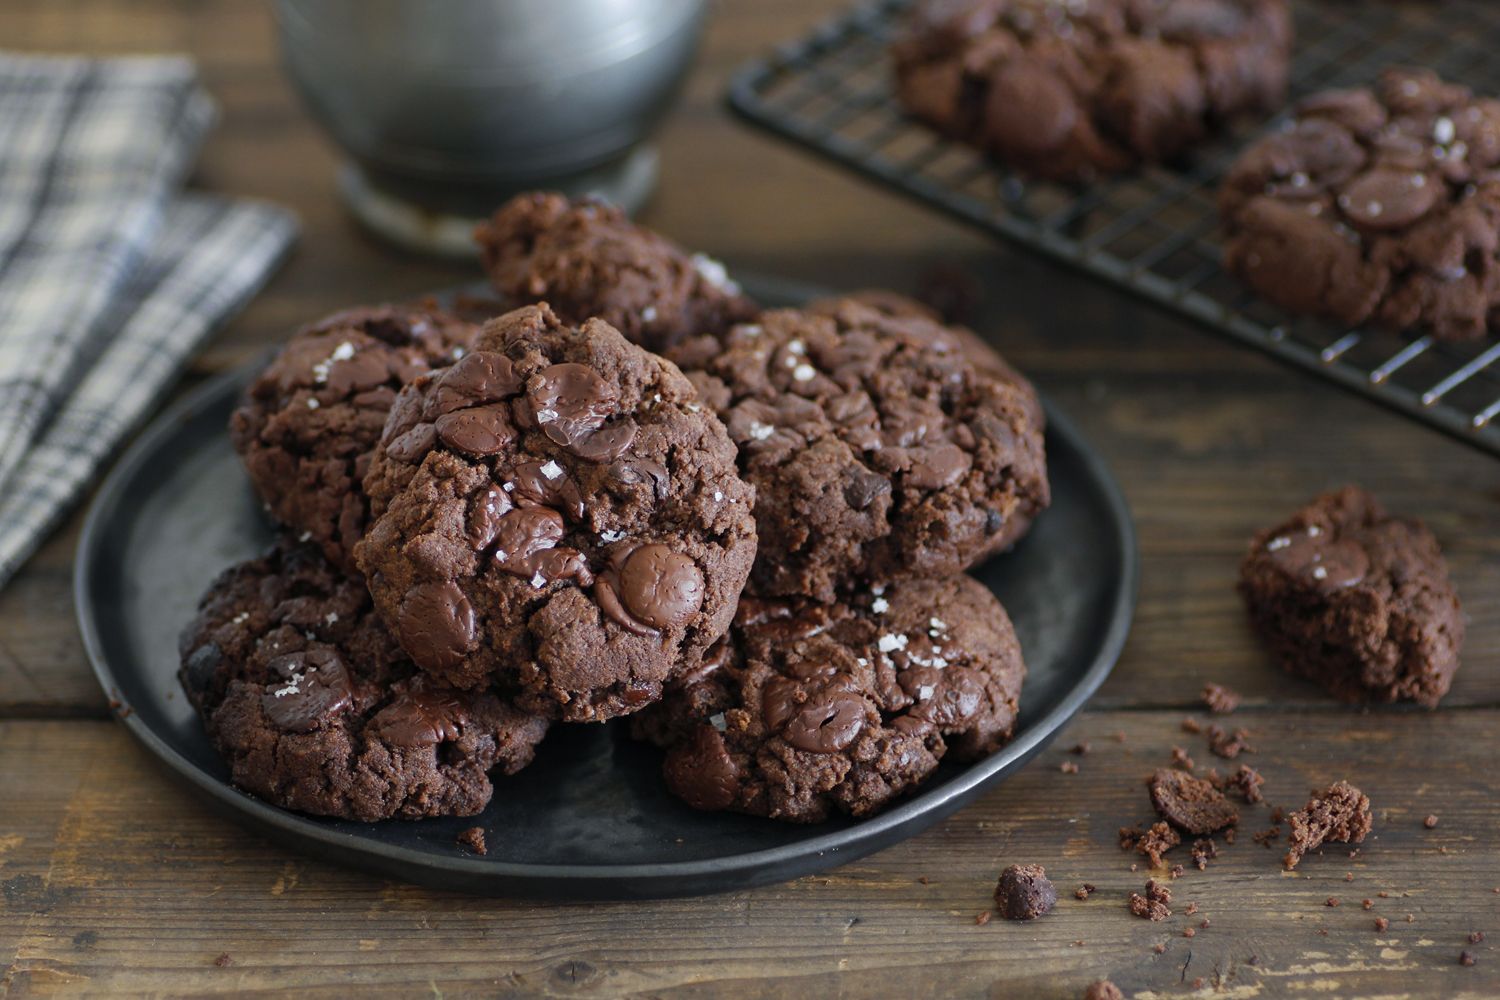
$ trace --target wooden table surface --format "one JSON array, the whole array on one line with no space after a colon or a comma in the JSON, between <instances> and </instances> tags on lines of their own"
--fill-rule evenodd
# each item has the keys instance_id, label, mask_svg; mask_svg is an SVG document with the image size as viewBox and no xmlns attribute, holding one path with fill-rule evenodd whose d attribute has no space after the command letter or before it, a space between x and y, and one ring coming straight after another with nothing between
<instances>
[{"instance_id":1,"label":"wooden table surface","mask_svg":"<svg viewBox=\"0 0 1500 1000\"><path fill-rule=\"evenodd\" d=\"M468 898L368 878L270 846L207 810L110 719L75 632L69 573L81 518L73 516L0 597L0 993L192 994L296 990L302 995L920 995L1073 996L1104 975L1135 996L1362 996L1500 994L1500 951L1479 943L1475 967L1458 965L1471 930L1500 933L1500 814L1493 759L1500 714L1499 465L1491 459L891 197L730 121L719 100L731 69L826 16L839 0L732 0L719 7L683 101L661 132L665 177L645 221L730 263L839 287L879 284L908 291L935 267L963 267L984 288L980 328L1069 412L1110 461L1135 511L1143 559L1141 603L1124 659L1087 710L1027 769L932 831L857 863L781 886L709 898L652 903L554 906ZM306 118L277 69L268 5L245 0L8 0L0 9L0 45L45 51L191 51L224 112L196 177L204 189L274 199L300 212L305 235L269 289L196 360L190 379L239 363L302 321L342 305L403 296L473 278L475 269L406 257L364 236L335 202L333 149ZM1471 621L1464 668L1440 711L1348 709L1274 669L1248 633L1232 580L1248 535L1316 492L1355 479L1429 522L1444 544ZM1161 924L1130 917L1125 898L1147 878L1116 845L1116 828L1151 814L1140 778L1180 744L1205 764L1203 740L1178 728L1210 679L1247 696L1234 722L1251 729L1269 802L1296 808L1310 787L1346 777L1372 797L1377 830L1354 859L1334 849L1289 874L1247 835L1267 823L1253 810L1240 842L1209 868L1173 882L1176 916ZM1042 863L1064 896L1052 915L1035 923L975 925L1002 866ZM1086 880L1099 888L1086 903L1071 895ZM1094 751L1072 758L1065 749L1086 739Z\"/></svg>"}]
</instances>

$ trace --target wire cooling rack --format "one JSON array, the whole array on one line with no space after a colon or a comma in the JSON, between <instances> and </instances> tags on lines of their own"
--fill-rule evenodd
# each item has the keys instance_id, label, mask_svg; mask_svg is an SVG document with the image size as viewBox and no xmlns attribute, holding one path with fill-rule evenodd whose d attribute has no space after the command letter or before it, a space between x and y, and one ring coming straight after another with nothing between
<instances>
[{"instance_id":1,"label":"wire cooling rack","mask_svg":"<svg viewBox=\"0 0 1500 1000\"><path fill-rule=\"evenodd\" d=\"M1047 183L1024 182L967 146L951 141L902 114L893 95L888 49L911 0L879 0L845 14L740 71L730 87L729 104L746 119L954 216L1177 311L1211 329L1500 455L1500 342L1459 345L1365 329L1349 329L1291 316L1261 300L1222 269L1215 195L1220 178L1241 148L1266 123L1238 130L1200 149L1185 168L1151 167L1078 190ZM1369 84L1388 64L1424 65L1481 93L1500 94L1500 61L1493 54L1500 37L1500 4L1489 0L1444 0L1440 3L1308 0L1295 4L1298 42L1292 69L1292 99L1329 87Z\"/></svg>"}]
</instances>

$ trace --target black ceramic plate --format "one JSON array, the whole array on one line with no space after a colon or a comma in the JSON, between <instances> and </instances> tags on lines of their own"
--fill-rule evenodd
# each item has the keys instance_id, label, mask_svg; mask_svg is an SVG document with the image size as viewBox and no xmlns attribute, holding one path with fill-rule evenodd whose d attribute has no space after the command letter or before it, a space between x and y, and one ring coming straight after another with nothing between
<instances>
[{"instance_id":1,"label":"black ceramic plate","mask_svg":"<svg viewBox=\"0 0 1500 1000\"><path fill-rule=\"evenodd\" d=\"M1106 678L1126 638L1135 601L1137 562L1130 514L1111 476L1064 415L1049 405L1048 453L1054 502L1021 545L979 568L975 574L999 596L1014 620L1029 667L1016 739L1000 752L976 764L946 764L919 792L872 818L802 826L740 816L695 812L668 795L659 777L659 752L630 742L622 724L558 727L540 749L536 763L515 777L499 779L492 804L480 817L371 824L310 818L265 804L233 788L176 683L176 636L192 615L199 595L220 570L263 549L273 537L227 439L226 420L251 371L241 370L203 385L154 421L107 479L88 517L76 562L75 587L81 631L97 675L132 733L207 800L244 824L295 850L411 882L478 893L563 899L646 898L724 891L779 881L838 866L918 833L966 804L1040 751ZM456 832L477 824L487 832L488 857L471 857L455 847ZM749 290L768 303L799 299L787 286L753 281Z\"/></svg>"}]
</instances>

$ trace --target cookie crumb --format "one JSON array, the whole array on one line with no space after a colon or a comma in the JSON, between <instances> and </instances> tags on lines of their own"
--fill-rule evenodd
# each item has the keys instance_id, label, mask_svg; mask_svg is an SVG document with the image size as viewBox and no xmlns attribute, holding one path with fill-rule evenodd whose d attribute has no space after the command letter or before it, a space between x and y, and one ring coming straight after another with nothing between
<instances>
[{"instance_id":1,"label":"cookie crumb","mask_svg":"<svg viewBox=\"0 0 1500 1000\"><path fill-rule=\"evenodd\" d=\"M1384 917L1377 917L1374 922L1374 927L1377 932L1384 932L1388 930L1390 921Z\"/></svg>"},{"instance_id":2,"label":"cookie crumb","mask_svg":"<svg viewBox=\"0 0 1500 1000\"><path fill-rule=\"evenodd\" d=\"M1166 950L1166 945L1163 943L1158 943L1153 946L1153 951L1157 954L1163 954Z\"/></svg>"},{"instance_id":3,"label":"cookie crumb","mask_svg":"<svg viewBox=\"0 0 1500 1000\"><path fill-rule=\"evenodd\" d=\"M1289 848L1283 859L1284 868L1293 870L1305 855L1328 841L1360 843L1373 827L1372 814L1368 798L1356 788L1344 781L1339 781L1320 792L1314 792L1304 808L1287 816L1291 829Z\"/></svg>"},{"instance_id":4,"label":"cookie crumb","mask_svg":"<svg viewBox=\"0 0 1500 1000\"><path fill-rule=\"evenodd\" d=\"M1216 755L1226 759L1235 759L1242 753L1255 753L1255 748L1248 743L1249 734L1247 730L1239 728L1227 733L1222 727L1215 725L1208 728L1209 749Z\"/></svg>"},{"instance_id":5,"label":"cookie crumb","mask_svg":"<svg viewBox=\"0 0 1500 1000\"><path fill-rule=\"evenodd\" d=\"M1171 756L1173 765L1187 771L1194 771L1195 763L1184 748L1178 746L1171 747Z\"/></svg>"},{"instance_id":6,"label":"cookie crumb","mask_svg":"<svg viewBox=\"0 0 1500 1000\"><path fill-rule=\"evenodd\" d=\"M1273 826L1252 835L1252 840L1263 847L1270 848L1272 843L1280 838L1281 832L1280 827Z\"/></svg>"},{"instance_id":7,"label":"cookie crumb","mask_svg":"<svg viewBox=\"0 0 1500 1000\"><path fill-rule=\"evenodd\" d=\"M1211 713L1220 715L1232 713L1241 702L1241 695L1231 689L1215 683L1208 683L1203 687L1202 698Z\"/></svg>"},{"instance_id":8,"label":"cookie crumb","mask_svg":"<svg viewBox=\"0 0 1500 1000\"><path fill-rule=\"evenodd\" d=\"M1212 838L1195 840L1191 849L1192 858L1199 871L1206 870L1209 860L1218 857L1217 845Z\"/></svg>"},{"instance_id":9,"label":"cookie crumb","mask_svg":"<svg viewBox=\"0 0 1500 1000\"><path fill-rule=\"evenodd\" d=\"M1065 761L1060 764L1059 770L1065 774L1077 774L1079 771L1079 766L1075 762L1069 761Z\"/></svg>"},{"instance_id":10,"label":"cookie crumb","mask_svg":"<svg viewBox=\"0 0 1500 1000\"><path fill-rule=\"evenodd\" d=\"M1423 826L1427 829L1432 829L1438 826L1439 820L1438 816L1434 814L1429 814L1423 821Z\"/></svg>"},{"instance_id":11,"label":"cookie crumb","mask_svg":"<svg viewBox=\"0 0 1500 1000\"><path fill-rule=\"evenodd\" d=\"M1468 942L1472 944L1482 943L1485 939L1485 935L1483 931L1476 931L1471 932L1468 937Z\"/></svg>"},{"instance_id":12,"label":"cookie crumb","mask_svg":"<svg viewBox=\"0 0 1500 1000\"><path fill-rule=\"evenodd\" d=\"M1192 938L1196 936L1196 930L1191 927L1183 929L1182 936L1186 938Z\"/></svg>"},{"instance_id":13,"label":"cookie crumb","mask_svg":"<svg viewBox=\"0 0 1500 1000\"><path fill-rule=\"evenodd\" d=\"M1374 905L1373 900L1366 898L1362 900L1362 908L1366 910L1371 910Z\"/></svg>"},{"instance_id":14,"label":"cookie crumb","mask_svg":"<svg viewBox=\"0 0 1500 1000\"><path fill-rule=\"evenodd\" d=\"M1076 755L1081 756L1087 755L1091 749L1091 745L1089 741L1081 741L1072 748L1071 752Z\"/></svg>"},{"instance_id":15,"label":"cookie crumb","mask_svg":"<svg viewBox=\"0 0 1500 1000\"><path fill-rule=\"evenodd\" d=\"M1000 915L1008 920L1029 921L1045 915L1050 912L1056 902L1056 892L1051 882L1046 878L1044 867L1039 865L1011 865L1001 873L995 892L995 897Z\"/></svg>"},{"instance_id":16,"label":"cookie crumb","mask_svg":"<svg viewBox=\"0 0 1500 1000\"><path fill-rule=\"evenodd\" d=\"M233 959L226 951L215 958L213 964L218 967L223 968L233 965Z\"/></svg>"},{"instance_id":17,"label":"cookie crumb","mask_svg":"<svg viewBox=\"0 0 1500 1000\"><path fill-rule=\"evenodd\" d=\"M1191 717L1185 717L1180 724L1182 731L1191 734L1198 734L1202 732L1202 724L1197 720Z\"/></svg>"},{"instance_id":18,"label":"cookie crumb","mask_svg":"<svg viewBox=\"0 0 1500 1000\"><path fill-rule=\"evenodd\" d=\"M1184 911L1186 915L1192 915L1198 912L1198 904L1195 902L1189 902Z\"/></svg>"},{"instance_id":19,"label":"cookie crumb","mask_svg":"<svg viewBox=\"0 0 1500 1000\"><path fill-rule=\"evenodd\" d=\"M1158 768L1148 781L1150 798L1159 815L1174 826L1193 834L1208 834L1238 823L1239 813L1227 799L1207 781L1178 770Z\"/></svg>"},{"instance_id":20,"label":"cookie crumb","mask_svg":"<svg viewBox=\"0 0 1500 1000\"><path fill-rule=\"evenodd\" d=\"M1080 900L1087 900L1091 894L1095 891L1095 886L1091 884L1085 883L1075 891L1075 897Z\"/></svg>"},{"instance_id":21,"label":"cookie crumb","mask_svg":"<svg viewBox=\"0 0 1500 1000\"><path fill-rule=\"evenodd\" d=\"M1459 955L1459 964L1463 966L1468 967L1475 965L1477 960L1473 952L1466 950L1462 950Z\"/></svg>"},{"instance_id":22,"label":"cookie crumb","mask_svg":"<svg viewBox=\"0 0 1500 1000\"><path fill-rule=\"evenodd\" d=\"M974 924L981 926L988 924L992 918L992 910L985 910L978 913L974 919Z\"/></svg>"},{"instance_id":23,"label":"cookie crumb","mask_svg":"<svg viewBox=\"0 0 1500 1000\"><path fill-rule=\"evenodd\" d=\"M1137 852L1147 857L1153 868L1163 866L1163 853L1180 844L1181 840L1176 831L1166 822L1157 822L1151 826L1136 844Z\"/></svg>"},{"instance_id":24,"label":"cookie crumb","mask_svg":"<svg viewBox=\"0 0 1500 1000\"><path fill-rule=\"evenodd\" d=\"M1131 893L1129 899L1129 908L1134 915L1153 921L1164 920L1172 915L1169 905L1171 901L1171 893L1169 889L1153 880L1148 880L1145 889L1145 895Z\"/></svg>"},{"instance_id":25,"label":"cookie crumb","mask_svg":"<svg viewBox=\"0 0 1500 1000\"><path fill-rule=\"evenodd\" d=\"M1263 796L1260 790L1265 780L1257 771L1246 764L1241 764L1235 774L1229 777L1226 782L1226 786L1237 791L1248 805L1262 802Z\"/></svg>"},{"instance_id":26,"label":"cookie crumb","mask_svg":"<svg viewBox=\"0 0 1500 1000\"><path fill-rule=\"evenodd\" d=\"M1333 908L1340 906L1340 900L1335 897L1329 897L1326 901L1325 905L1328 907Z\"/></svg>"},{"instance_id":27,"label":"cookie crumb","mask_svg":"<svg viewBox=\"0 0 1500 1000\"><path fill-rule=\"evenodd\" d=\"M481 827L475 826L460 831L456 838L458 846L475 854L483 856L487 854L487 848L484 831Z\"/></svg>"}]
</instances>

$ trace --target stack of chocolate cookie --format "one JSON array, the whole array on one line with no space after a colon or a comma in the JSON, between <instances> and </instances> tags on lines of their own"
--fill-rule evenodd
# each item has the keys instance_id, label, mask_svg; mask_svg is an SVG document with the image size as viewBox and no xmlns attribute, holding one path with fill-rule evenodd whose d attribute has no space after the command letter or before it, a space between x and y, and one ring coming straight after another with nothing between
<instances>
[{"instance_id":1,"label":"stack of chocolate cookie","mask_svg":"<svg viewBox=\"0 0 1500 1000\"><path fill-rule=\"evenodd\" d=\"M490 776L525 767L550 726L632 717L632 732L664 748L667 785L691 805L803 821L871 812L929 777L945 754L968 760L994 751L1011 737L1025 668L1013 628L996 599L962 570L1016 541L1049 502L1039 403L1028 384L977 338L892 295L874 294L767 312L744 296L715 261L689 254L605 205L537 194L509 202L477 234L501 302L446 310L430 303L346 311L298 332L249 389L231 424L232 439L282 536L268 555L228 570L211 588L182 640L182 682L239 787L289 809L363 819L475 814L494 794Z\"/></svg>"}]
</instances>

